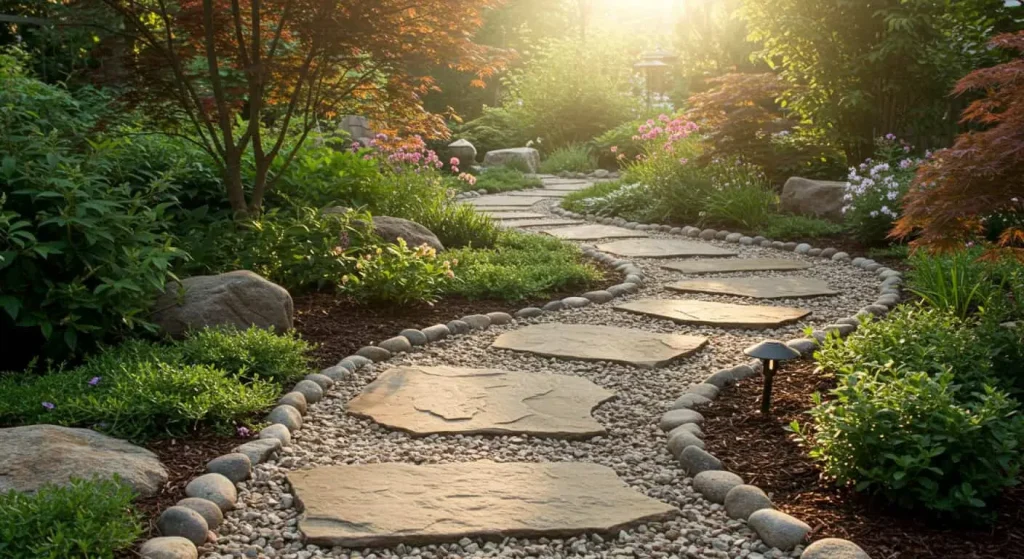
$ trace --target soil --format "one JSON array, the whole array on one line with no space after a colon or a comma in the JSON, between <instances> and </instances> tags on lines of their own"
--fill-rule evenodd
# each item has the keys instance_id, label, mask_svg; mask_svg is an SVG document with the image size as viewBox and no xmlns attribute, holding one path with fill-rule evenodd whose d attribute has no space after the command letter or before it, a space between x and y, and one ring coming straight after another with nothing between
<instances>
[{"instance_id":1,"label":"soil","mask_svg":"<svg viewBox=\"0 0 1024 559\"><path fill-rule=\"evenodd\" d=\"M835 386L834 378L825 373L815 373L814 361L789 363L775 376L771 414L766 417L759 412L762 385L760 377L751 378L723 391L713 403L700 410L705 417L706 449L721 460L727 469L741 476L748 483L763 488L777 508L812 525L812 539L831 537L848 539L858 544L874 559L960 558L965 559L1004 559L1024 556L1024 488L1018 487L1007 492L996 506L998 517L992 526L972 528L961 523L944 523L921 514L892 508L847 489L836 488L823 480L820 471L786 428L793 420L807 423L806 411L811 407L811 395L816 392L824 393Z\"/></svg>"}]
</instances>

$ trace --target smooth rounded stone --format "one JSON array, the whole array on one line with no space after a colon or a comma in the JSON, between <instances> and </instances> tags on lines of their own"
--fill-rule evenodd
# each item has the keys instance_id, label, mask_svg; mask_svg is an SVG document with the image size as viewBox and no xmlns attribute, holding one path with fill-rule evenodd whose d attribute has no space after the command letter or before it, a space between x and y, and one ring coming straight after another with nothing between
<instances>
[{"instance_id":1,"label":"smooth rounded stone","mask_svg":"<svg viewBox=\"0 0 1024 559\"><path fill-rule=\"evenodd\" d=\"M279 405L273 409L267 417L267 422L273 424L279 424L284 425L291 433L301 428L303 421L299 410L289 405Z\"/></svg>"},{"instance_id":2,"label":"smooth rounded stone","mask_svg":"<svg viewBox=\"0 0 1024 559\"><path fill-rule=\"evenodd\" d=\"M747 363L747 367L748 367L753 371L754 375L759 375L763 373L764 365L763 361L757 359L753 359Z\"/></svg>"},{"instance_id":3,"label":"smooth rounded stone","mask_svg":"<svg viewBox=\"0 0 1024 559\"><path fill-rule=\"evenodd\" d=\"M416 347L426 345L429 341L428 337L420 330L414 329L404 329L398 335L404 337L407 339L411 346Z\"/></svg>"},{"instance_id":4,"label":"smooth rounded stone","mask_svg":"<svg viewBox=\"0 0 1024 559\"><path fill-rule=\"evenodd\" d=\"M198 551L195 544L191 541L185 538L176 536L170 536L166 537L159 537L148 540L141 547L139 552L142 559L198 559Z\"/></svg>"},{"instance_id":5,"label":"smooth rounded stone","mask_svg":"<svg viewBox=\"0 0 1024 559\"><path fill-rule=\"evenodd\" d=\"M630 283L638 285L643 285L645 282L643 276L635 274L628 274L624 279L624 283Z\"/></svg>"},{"instance_id":6,"label":"smooth rounded stone","mask_svg":"<svg viewBox=\"0 0 1024 559\"><path fill-rule=\"evenodd\" d=\"M469 324L462 320L454 320L447 323L447 327L452 335L461 335L466 334L470 332L472 328Z\"/></svg>"},{"instance_id":7,"label":"smooth rounded stone","mask_svg":"<svg viewBox=\"0 0 1024 559\"><path fill-rule=\"evenodd\" d=\"M749 485L739 485L729 490L724 499L724 505L727 515L731 518L741 520L746 520L755 512L759 510L773 508L771 501L764 491L755 486Z\"/></svg>"},{"instance_id":8,"label":"smooth rounded stone","mask_svg":"<svg viewBox=\"0 0 1024 559\"><path fill-rule=\"evenodd\" d=\"M628 222L621 226L626 229L635 230L641 225L635 222Z\"/></svg>"},{"instance_id":9,"label":"smooth rounded stone","mask_svg":"<svg viewBox=\"0 0 1024 559\"><path fill-rule=\"evenodd\" d=\"M491 321L488 316L481 314L475 314L473 315L469 315L461 318L461 320L469 325L472 330L481 330L489 328L491 325Z\"/></svg>"},{"instance_id":10,"label":"smooth rounded stone","mask_svg":"<svg viewBox=\"0 0 1024 559\"><path fill-rule=\"evenodd\" d=\"M795 250L798 245L798 243L794 242L786 242L784 243L783 244L782 249L786 251L795 251Z\"/></svg>"},{"instance_id":11,"label":"smooth rounded stone","mask_svg":"<svg viewBox=\"0 0 1024 559\"><path fill-rule=\"evenodd\" d=\"M223 521L223 513L219 507L213 502L203 498L187 497L177 502L176 506L188 508L198 513L205 520L209 530L215 530Z\"/></svg>"},{"instance_id":12,"label":"smooth rounded stone","mask_svg":"<svg viewBox=\"0 0 1024 559\"><path fill-rule=\"evenodd\" d=\"M856 328L860 326L860 321L852 317L842 318L843 319L836 320L836 324L845 324L853 326Z\"/></svg>"},{"instance_id":13,"label":"smooth rounded stone","mask_svg":"<svg viewBox=\"0 0 1024 559\"><path fill-rule=\"evenodd\" d=\"M811 332L810 337L817 341L819 344L823 344L827 338L829 334L825 331L820 329L816 329Z\"/></svg>"},{"instance_id":14,"label":"smooth rounded stone","mask_svg":"<svg viewBox=\"0 0 1024 559\"><path fill-rule=\"evenodd\" d=\"M755 245L759 245L763 242L767 240L769 240L765 237L760 235L756 235L758 236L754 236L752 240Z\"/></svg>"},{"instance_id":15,"label":"smooth rounded stone","mask_svg":"<svg viewBox=\"0 0 1024 559\"><path fill-rule=\"evenodd\" d=\"M701 229L691 226L687 226L684 230L684 235L688 237L694 238L698 238L701 233Z\"/></svg>"},{"instance_id":16,"label":"smooth rounded stone","mask_svg":"<svg viewBox=\"0 0 1024 559\"><path fill-rule=\"evenodd\" d=\"M840 262L845 261L849 261L850 257L848 253L842 252L838 252L831 257L832 261Z\"/></svg>"},{"instance_id":17,"label":"smooth rounded stone","mask_svg":"<svg viewBox=\"0 0 1024 559\"><path fill-rule=\"evenodd\" d=\"M566 308L574 309L577 308L582 308L591 305L592 301L584 297L567 297L562 300Z\"/></svg>"},{"instance_id":18,"label":"smooth rounded stone","mask_svg":"<svg viewBox=\"0 0 1024 559\"><path fill-rule=\"evenodd\" d=\"M897 287L902 285L902 279L897 277L892 277L884 280L880 283L881 288Z\"/></svg>"},{"instance_id":19,"label":"smooth rounded stone","mask_svg":"<svg viewBox=\"0 0 1024 559\"><path fill-rule=\"evenodd\" d=\"M847 540L835 538L827 538L813 542L805 548L799 559L870 559L870 556L860 547L854 543Z\"/></svg>"},{"instance_id":20,"label":"smooth rounded stone","mask_svg":"<svg viewBox=\"0 0 1024 559\"><path fill-rule=\"evenodd\" d=\"M259 438L262 440L277 440L281 446L288 446L291 441L291 432L285 425L279 424L272 424L262 429L259 434Z\"/></svg>"},{"instance_id":21,"label":"smooth rounded stone","mask_svg":"<svg viewBox=\"0 0 1024 559\"><path fill-rule=\"evenodd\" d=\"M739 243L740 239L744 236L740 233L730 233L724 238L728 242L735 243Z\"/></svg>"},{"instance_id":22,"label":"smooth rounded stone","mask_svg":"<svg viewBox=\"0 0 1024 559\"><path fill-rule=\"evenodd\" d=\"M365 346L357 351L357 355L364 357L374 362L378 362L385 361L391 358L391 352L381 347L373 346Z\"/></svg>"},{"instance_id":23,"label":"smooth rounded stone","mask_svg":"<svg viewBox=\"0 0 1024 559\"><path fill-rule=\"evenodd\" d=\"M682 234L682 228L678 227L672 227L668 232L669 234L674 235L678 235Z\"/></svg>"},{"instance_id":24,"label":"smooth rounded stone","mask_svg":"<svg viewBox=\"0 0 1024 559\"><path fill-rule=\"evenodd\" d=\"M697 474L693 480L693 487L710 502L718 504L724 503L726 496L730 490L738 486L743 485L744 481L740 476L730 472L722 470L708 470Z\"/></svg>"},{"instance_id":25,"label":"smooth rounded stone","mask_svg":"<svg viewBox=\"0 0 1024 559\"><path fill-rule=\"evenodd\" d=\"M696 446L688 446L681 451L678 460L680 464L689 475L694 476L702 472L723 469L722 463L715 457L703 449Z\"/></svg>"},{"instance_id":26,"label":"smooth rounded stone","mask_svg":"<svg viewBox=\"0 0 1024 559\"><path fill-rule=\"evenodd\" d=\"M838 249L832 248L824 248L820 254L820 257L827 259L831 258L840 251Z\"/></svg>"},{"instance_id":27,"label":"smooth rounded stone","mask_svg":"<svg viewBox=\"0 0 1024 559\"><path fill-rule=\"evenodd\" d=\"M307 411L307 402L303 392L294 391L283 395L276 404L290 406L298 410L300 414L305 415Z\"/></svg>"},{"instance_id":28,"label":"smooth rounded stone","mask_svg":"<svg viewBox=\"0 0 1024 559\"><path fill-rule=\"evenodd\" d=\"M305 376L304 379L316 383L322 390L326 391L333 387L334 381L330 378L325 375L318 373L312 373Z\"/></svg>"},{"instance_id":29,"label":"smooth rounded stone","mask_svg":"<svg viewBox=\"0 0 1024 559\"><path fill-rule=\"evenodd\" d=\"M759 243L759 247L766 248L772 248L773 242L774 241L768 240L764 240Z\"/></svg>"},{"instance_id":30,"label":"smooth rounded stone","mask_svg":"<svg viewBox=\"0 0 1024 559\"><path fill-rule=\"evenodd\" d=\"M185 496L206 499L213 502L224 511L231 510L237 502L237 491L234 484L226 477L220 474L208 473L194 479L186 485Z\"/></svg>"},{"instance_id":31,"label":"smooth rounded stone","mask_svg":"<svg viewBox=\"0 0 1024 559\"><path fill-rule=\"evenodd\" d=\"M640 276L641 278L645 275L642 269L634 265L629 265L622 268L621 272L626 275L633 275Z\"/></svg>"},{"instance_id":32,"label":"smooth rounded stone","mask_svg":"<svg viewBox=\"0 0 1024 559\"><path fill-rule=\"evenodd\" d=\"M738 243L744 246L750 246L754 244L753 238L752 238L748 236L741 236L741 237L738 241Z\"/></svg>"},{"instance_id":33,"label":"smooth rounded stone","mask_svg":"<svg viewBox=\"0 0 1024 559\"><path fill-rule=\"evenodd\" d=\"M311 380L302 380L297 383L292 390L294 392L299 392L304 396L306 403L311 404L319 402L323 397L324 390L319 384Z\"/></svg>"},{"instance_id":34,"label":"smooth rounded stone","mask_svg":"<svg viewBox=\"0 0 1024 559\"><path fill-rule=\"evenodd\" d=\"M609 302L615 297L612 293L602 290L584 293L581 297L585 298L595 304L601 304Z\"/></svg>"},{"instance_id":35,"label":"smooth rounded stone","mask_svg":"<svg viewBox=\"0 0 1024 559\"><path fill-rule=\"evenodd\" d=\"M821 255L822 251L822 249L818 248L811 248L807 253L807 255L813 257L817 257Z\"/></svg>"},{"instance_id":36,"label":"smooth rounded stone","mask_svg":"<svg viewBox=\"0 0 1024 559\"><path fill-rule=\"evenodd\" d=\"M867 312L875 316L881 316L887 314L889 310L886 306L873 304L866 306L861 310Z\"/></svg>"},{"instance_id":37,"label":"smooth rounded stone","mask_svg":"<svg viewBox=\"0 0 1024 559\"><path fill-rule=\"evenodd\" d=\"M249 457L251 464L255 465L267 461L271 456L282 448L282 441L277 438L269 437L250 441L236 447L231 451L244 454ZM290 439L290 435L283 426L276 426L281 428Z\"/></svg>"},{"instance_id":38,"label":"smooth rounded stone","mask_svg":"<svg viewBox=\"0 0 1024 559\"><path fill-rule=\"evenodd\" d=\"M863 266L863 270L870 272L874 272L884 267L880 264L876 263L870 263L872 264L867 264Z\"/></svg>"},{"instance_id":39,"label":"smooth rounded stone","mask_svg":"<svg viewBox=\"0 0 1024 559\"><path fill-rule=\"evenodd\" d=\"M681 433L688 433L696 437L700 438L704 436L704 434L699 425L692 423L689 423L678 426L667 433L667 437L669 440Z\"/></svg>"},{"instance_id":40,"label":"smooth rounded stone","mask_svg":"<svg viewBox=\"0 0 1024 559\"><path fill-rule=\"evenodd\" d=\"M715 236L716 241L717 240L724 240L730 235L730 231L718 231Z\"/></svg>"},{"instance_id":41,"label":"smooth rounded stone","mask_svg":"<svg viewBox=\"0 0 1024 559\"><path fill-rule=\"evenodd\" d=\"M323 375L336 382L345 378L352 372L351 368L344 366L340 364L321 370L319 374Z\"/></svg>"},{"instance_id":42,"label":"smooth rounded stone","mask_svg":"<svg viewBox=\"0 0 1024 559\"><path fill-rule=\"evenodd\" d=\"M505 325L510 323L513 321L513 317L507 313L503 312L490 312L485 315L490 321L490 325Z\"/></svg>"},{"instance_id":43,"label":"smooth rounded stone","mask_svg":"<svg viewBox=\"0 0 1024 559\"><path fill-rule=\"evenodd\" d=\"M771 244L771 248L778 250L783 250L785 247L786 243L785 243L781 241L773 241Z\"/></svg>"},{"instance_id":44,"label":"smooth rounded stone","mask_svg":"<svg viewBox=\"0 0 1024 559\"><path fill-rule=\"evenodd\" d=\"M852 265L856 267L861 267L863 263L867 260L863 257L856 257L851 260L851 265Z\"/></svg>"},{"instance_id":45,"label":"smooth rounded stone","mask_svg":"<svg viewBox=\"0 0 1024 559\"><path fill-rule=\"evenodd\" d=\"M798 254L808 254L812 247L810 244L804 243L800 243L794 247L793 251Z\"/></svg>"},{"instance_id":46,"label":"smooth rounded stone","mask_svg":"<svg viewBox=\"0 0 1024 559\"><path fill-rule=\"evenodd\" d=\"M539 308L533 307L526 307L516 312L515 315L518 318L533 318L541 316L544 312L544 310Z\"/></svg>"},{"instance_id":47,"label":"smooth rounded stone","mask_svg":"<svg viewBox=\"0 0 1024 559\"><path fill-rule=\"evenodd\" d=\"M899 303L901 297L894 295L888 294L879 296L876 303L888 306L893 306Z\"/></svg>"},{"instance_id":48,"label":"smooth rounded stone","mask_svg":"<svg viewBox=\"0 0 1024 559\"><path fill-rule=\"evenodd\" d=\"M714 400L718 396L720 389L714 385L706 383L699 383L690 386L686 391L687 393L698 394L710 400Z\"/></svg>"},{"instance_id":49,"label":"smooth rounded stone","mask_svg":"<svg viewBox=\"0 0 1024 559\"><path fill-rule=\"evenodd\" d=\"M709 376L704 382L720 389L733 384L738 381L755 375L754 371L751 367L744 365L720 370Z\"/></svg>"},{"instance_id":50,"label":"smooth rounded stone","mask_svg":"<svg viewBox=\"0 0 1024 559\"><path fill-rule=\"evenodd\" d=\"M631 294L636 292L639 290L639 286L634 283L623 283L621 284L614 285L605 290L611 293L617 297L626 294Z\"/></svg>"},{"instance_id":51,"label":"smooth rounded stone","mask_svg":"<svg viewBox=\"0 0 1024 559\"><path fill-rule=\"evenodd\" d=\"M343 359L343 361L348 361L352 363L355 367L354 371L362 368L373 363L371 359L358 355L352 355Z\"/></svg>"},{"instance_id":52,"label":"smooth rounded stone","mask_svg":"<svg viewBox=\"0 0 1024 559\"><path fill-rule=\"evenodd\" d=\"M377 344L378 347L387 351L391 354L406 353L412 351L412 343L405 337L400 335L385 340Z\"/></svg>"},{"instance_id":53,"label":"smooth rounded stone","mask_svg":"<svg viewBox=\"0 0 1024 559\"><path fill-rule=\"evenodd\" d=\"M801 338L788 341L786 345L805 356L810 355L819 347L817 340L809 338Z\"/></svg>"},{"instance_id":54,"label":"smooth rounded stone","mask_svg":"<svg viewBox=\"0 0 1024 559\"><path fill-rule=\"evenodd\" d=\"M710 404L711 400L699 394L687 393L679 397L670 405L670 409L691 409L695 407Z\"/></svg>"},{"instance_id":55,"label":"smooth rounded stone","mask_svg":"<svg viewBox=\"0 0 1024 559\"><path fill-rule=\"evenodd\" d=\"M193 509L181 506L172 506L162 512L157 521L157 529L162 536L169 537L181 537L187 539L197 546L205 543L209 529L208 524L203 516Z\"/></svg>"},{"instance_id":56,"label":"smooth rounded stone","mask_svg":"<svg viewBox=\"0 0 1024 559\"><path fill-rule=\"evenodd\" d=\"M741 365L735 367L731 369L733 375L736 380L741 380L755 376L761 372L755 369L749 365Z\"/></svg>"},{"instance_id":57,"label":"smooth rounded stone","mask_svg":"<svg viewBox=\"0 0 1024 559\"><path fill-rule=\"evenodd\" d=\"M883 279L896 278L902 278L903 276L901 272L895 270L889 269L885 269L884 271L880 271L878 275Z\"/></svg>"},{"instance_id":58,"label":"smooth rounded stone","mask_svg":"<svg viewBox=\"0 0 1024 559\"><path fill-rule=\"evenodd\" d=\"M684 449L691 446L695 446L701 449L705 449L705 444L696 434L686 431L682 431L678 432L672 431L676 433L668 438L667 447L670 453L678 460Z\"/></svg>"},{"instance_id":59,"label":"smooth rounded stone","mask_svg":"<svg viewBox=\"0 0 1024 559\"><path fill-rule=\"evenodd\" d=\"M429 342L435 342L448 337L451 333L451 332L448 326L443 324L438 324L423 329L422 331Z\"/></svg>"},{"instance_id":60,"label":"smooth rounded stone","mask_svg":"<svg viewBox=\"0 0 1024 559\"><path fill-rule=\"evenodd\" d=\"M668 233L674 228L670 225L660 225L659 224L658 229L661 232Z\"/></svg>"},{"instance_id":61,"label":"smooth rounded stone","mask_svg":"<svg viewBox=\"0 0 1024 559\"><path fill-rule=\"evenodd\" d=\"M697 237L703 240L714 240L718 232L713 229L703 229Z\"/></svg>"},{"instance_id":62,"label":"smooth rounded stone","mask_svg":"<svg viewBox=\"0 0 1024 559\"><path fill-rule=\"evenodd\" d=\"M705 418L699 413L693 410L687 409L675 409L669 411L664 414L659 422L659 426L662 430L667 432L681 425L689 423L702 424Z\"/></svg>"},{"instance_id":63,"label":"smooth rounded stone","mask_svg":"<svg viewBox=\"0 0 1024 559\"><path fill-rule=\"evenodd\" d=\"M840 337L846 337L856 331L857 327L849 324L840 323L826 325L823 329L824 331L829 332L833 331L837 332Z\"/></svg>"},{"instance_id":64,"label":"smooth rounded stone","mask_svg":"<svg viewBox=\"0 0 1024 559\"><path fill-rule=\"evenodd\" d=\"M809 525L783 512L772 509L762 509L753 513L748 519L747 523L767 545L786 551L790 550L802 543L804 539L811 529Z\"/></svg>"},{"instance_id":65,"label":"smooth rounded stone","mask_svg":"<svg viewBox=\"0 0 1024 559\"><path fill-rule=\"evenodd\" d=\"M252 468L252 464L248 456L242 453L230 453L213 459L207 465L207 472L214 473L223 475L234 483L243 481L249 478Z\"/></svg>"},{"instance_id":66,"label":"smooth rounded stone","mask_svg":"<svg viewBox=\"0 0 1024 559\"><path fill-rule=\"evenodd\" d=\"M563 310L566 306L562 300L558 300L556 301L552 301L544 305L542 309L549 312L554 312Z\"/></svg>"},{"instance_id":67,"label":"smooth rounded stone","mask_svg":"<svg viewBox=\"0 0 1024 559\"><path fill-rule=\"evenodd\" d=\"M639 224L635 229L635 230L642 231L647 231L653 228L651 225L645 224Z\"/></svg>"}]
</instances>

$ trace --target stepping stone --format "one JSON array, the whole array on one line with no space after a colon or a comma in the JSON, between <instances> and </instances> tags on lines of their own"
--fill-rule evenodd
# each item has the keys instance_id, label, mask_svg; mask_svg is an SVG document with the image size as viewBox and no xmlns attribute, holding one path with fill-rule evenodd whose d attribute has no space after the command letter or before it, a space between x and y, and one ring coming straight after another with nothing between
<instances>
[{"instance_id":1,"label":"stepping stone","mask_svg":"<svg viewBox=\"0 0 1024 559\"><path fill-rule=\"evenodd\" d=\"M694 300L668 300L648 299L615 305L614 309L671 320L678 323L712 326L727 328L772 328L794 323L810 315L810 310L794 308L769 306L753 306Z\"/></svg>"},{"instance_id":2,"label":"stepping stone","mask_svg":"<svg viewBox=\"0 0 1024 559\"><path fill-rule=\"evenodd\" d=\"M491 196L485 196L468 200L469 204L479 207L528 207L544 200L545 198L504 195L493 195Z\"/></svg>"},{"instance_id":3,"label":"stepping stone","mask_svg":"<svg viewBox=\"0 0 1024 559\"><path fill-rule=\"evenodd\" d=\"M671 270L692 274L719 273L753 271L784 271L810 269L812 265L798 260L780 259L768 259L753 258L747 259L696 260L687 262L678 262L666 263L662 267Z\"/></svg>"},{"instance_id":4,"label":"stepping stone","mask_svg":"<svg viewBox=\"0 0 1024 559\"><path fill-rule=\"evenodd\" d=\"M736 253L705 243L675 239L648 239L644 240L633 240L619 241L598 245L598 250L619 256L628 257L663 258L686 257L727 257L736 256Z\"/></svg>"},{"instance_id":5,"label":"stepping stone","mask_svg":"<svg viewBox=\"0 0 1024 559\"><path fill-rule=\"evenodd\" d=\"M544 190L560 192L566 192L570 193L580 191L593 186L593 183L581 183L579 184L553 184L551 185L545 184Z\"/></svg>"},{"instance_id":6,"label":"stepping stone","mask_svg":"<svg viewBox=\"0 0 1024 559\"><path fill-rule=\"evenodd\" d=\"M493 211L480 209L479 211L487 214L494 219L503 220L535 219L549 218L546 214L522 211L518 212L512 211Z\"/></svg>"},{"instance_id":7,"label":"stepping stone","mask_svg":"<svg viewBox=\"0 0 1024 559\"><path fill-rule=\"evenodd\" d=\"M513 196L525 197L534 196L546 198L561 198L569 195L573 191L568 191L544 189L545 190L534 190L510 192L508 195Z\"/></svg>"},{"instance_id":8,"label":"stepping stone","mask_svg":"<svg viewBox=\"0 0 1024 559\"><path fill-rule=\"evenodd\" d=\"M581 438L606 434L607 430L591 417L591 411L615 395L582 377L455 367L401 367L387 370L348 403L347 410L350 414L371 419L383 425L419 435L442 434L524 434L565 438Z\"/></svg>"},{"instance_id":9,"label":"stepping stone","mask_svg":"<svg viewBox=\"0 0 1024 559\"><path fill-rule=\"evenodd\" d=\"M738 278L725 278L718 280L692 280L673 283L665 285L667 289L684 292L693 292L732 295L736 296L765 299L803 298L835 295L839 293L831 289L825 281L813 278L803 277L776 278L770 277L740 277Z\"/></svg>"},{"instance_id":10,"label":"stepping stone","mask_svg":"<svg viewBox=\"0 0 1024 559\"><path fill-rule=\"evenodd\" d=\"M590 224L567 228L548 230L543 230L542 233L566 240L586 241L613 238L622 238L645 237L649 236L645 232L605 225Z\"/></svg>"},{"instance_id":11,"label":"stepping stone","mask_svg":"<svg viewBox=\"0 0 1024 559\"><path fill-rule=\"evenodd\" d=\"M592 532L615 534L620 530L640 523L670 519L679 513L674 507L647 497L627 486L610 468L592 463L497 463L484 461L476 462L430 465L395 463L335 466L288 472L288 480L303 508L298 524L307 544L356 548L455 542L463 538L521 538L560 537Z\"/></svg>"},{"instance_id":12,"label":"stepping stone","mask_svg":"<svg viewBox=\"0 0 1024 559\"><path fill-rule=\"evenodd\" d=\"M550 323L533 325L502 334L492 343L492 348L532 353L542 356L589 361L609 361L644 368L654 368L666 364L675 359L691 355L707 344L708 338L675 334L660 334L637 330L606 326Z\"/></svg>"},{"instance_id":13,"label":"stepping stone","mask_svg":"<svg viewBox=\"0 0 1024 559\"><path fill-rule=\"evenodd\" d=\"M480 207L474 206L475 210L480 213L488 214L489 215L493 213L513 211L523 211L529 208L522 206L492 206Z\"/></svg>"},{"instance_id":14,"label":"stepping stone","mask_svg":"<svg viewBox=\"0 0 1024 559\"><path fill-rule=\"evenodd\" d=\"M503 220L499 222L499 226L503 227L524 228L531 227L552 226L550 227L561 226L576 225L582 223L581 221L573 220L545 219L537 219L535 220L517 220L507 221Z\"/></svg>"}]
</instances>

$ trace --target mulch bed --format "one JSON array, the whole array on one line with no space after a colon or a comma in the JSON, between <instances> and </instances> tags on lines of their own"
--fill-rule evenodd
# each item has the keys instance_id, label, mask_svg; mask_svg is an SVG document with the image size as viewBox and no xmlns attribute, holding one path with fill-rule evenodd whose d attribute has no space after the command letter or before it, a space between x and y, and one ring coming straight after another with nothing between
<instances>
[{"instance_id":1,"label":"mulch bed","mask_svg":"<svg viewBox=\"0 0 1024 559\"><path fill-rule=\"evenodd\" d=\"M998 520L993 526L973 529L962 524L943 523L892 508L847 489L837 489L821 479L819 470L785 428L795 419L806 424L811 394L832 389L836 383L829 375L813 372L815 365L811 360L787 364L775 377L771 415L765 418L759 412L762 383L760 377L751 378L723 391L713 403L699 411L705 416L706 449L721 460L727 468L768 493L776 507L812 525L812 538L833 537L848 539L858 544L875 559L948 558L952 557L970 559L1024 557L1024 489L1017 487L1008 492L997 506Z\"/></svg>"}]
</instances>

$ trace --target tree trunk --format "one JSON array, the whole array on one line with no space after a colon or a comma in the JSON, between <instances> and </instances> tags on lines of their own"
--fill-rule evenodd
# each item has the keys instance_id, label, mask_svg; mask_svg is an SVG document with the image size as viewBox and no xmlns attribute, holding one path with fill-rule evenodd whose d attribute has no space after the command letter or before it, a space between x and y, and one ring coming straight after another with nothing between
<instances>
[{"instance_id":1,"label":"tree trunk","mask_svg":"<svg viewBox=\"0 0 1024 559\"><path fill-rule=\"evenodd\" d=\"M246 199L242 179L242 171L241 167L240 154L234 153L234 150L230 150L226 155L225 159L224 180L227 190L228 198L231 208L236 215L249 215L249 208Z\"/></svg>"}]
</instances>

